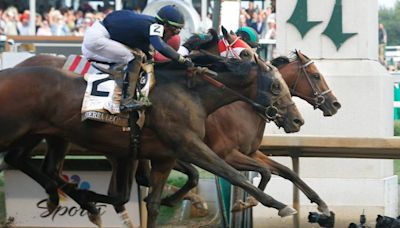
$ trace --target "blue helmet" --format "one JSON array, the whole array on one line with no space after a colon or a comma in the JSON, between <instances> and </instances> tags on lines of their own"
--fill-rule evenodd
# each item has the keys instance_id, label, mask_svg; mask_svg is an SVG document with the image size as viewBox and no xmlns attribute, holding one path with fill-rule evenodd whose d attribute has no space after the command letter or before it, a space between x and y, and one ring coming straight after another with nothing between
<instances>
[{"instance_id":1,"label":"blue helmet","mask_svg":"<svg viewBox=\"0 0 400 228\"><path fill-rule=\"evenodd\" d=\"M169 24L169 25L181 28L184 26L184 18L183 14L179 11L175 5L168 5L163 7L157 12L156 18L160 23L165 24Z\"/></svg>"}]
</instances>

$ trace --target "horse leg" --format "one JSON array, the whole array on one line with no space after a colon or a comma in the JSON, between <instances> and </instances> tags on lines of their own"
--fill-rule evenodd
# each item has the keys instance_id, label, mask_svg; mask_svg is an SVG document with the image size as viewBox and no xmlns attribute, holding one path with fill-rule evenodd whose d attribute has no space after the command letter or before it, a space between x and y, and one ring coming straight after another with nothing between
<instances>
[{"instance_id":1,"label":"horse leg","mask_svg":"<svg viewBox=\"0 0 400 228\"><path fill-rule=\"evenodd\" d=\"M41 167L42 172L46 174L46 175L54 180L57 180L57 177L60 177L63 163L65 155L69 149L70 143L62 138L56 137L52 137L48 136L50 137L46 137L47 151L46 155ZM54 201L49 197L47 204L48 210L53 211L58 205L60 201ZM63 186L69 184L74 185L70 187L77 187L77 184L67 183L63 183Z\"/></svg>"},{"instance_id":2,"label":"horse leg","mask_svg":"<svg viewBox=\"0 0 400 228\"><path fill-rule=\"evenodd\" d=\"M149 160L141 159L139 160L138 161L138 166L136 172L136 180L138 184L139 185L147 187L150 187L150 182L149 184L151 168L150 166L150 162Z\"/></svg>"},{"instance_id":3,"label":"horse leg","mask_svg":"<svg viewBox=\"0 0 400 228\"><path fill-rule=\"evenodd\" d=\"M283 217L295 214L296 210L276 200L251 184L245 176L221 159L206 145L202 141L197 135L186 132L186 134L180 133L186 137L180 137L178 141L180 146L174 151L176 156L180 159L198 166L208 171L225 179L234 185L242 188L264 205L268 207L272 207L279 210L279 215Z\"/></svg>"},{"instance_id":4,"label":"horse leg","mask_svg":"<svg viewBox=\"0 0 400 228\"><path fill-rule=\"evenodd\" d=\"M188 179L184 186L183 186L177 191L171 195L166 197L165 198L161 200L161 204L167 206L173 206L175 205L184 198L189 191L198 185L199 175L199 174L195 167L188 163L183 162L178 160L175 165L174 169L187 175Z\"/></svg>"},{"instance_id":5,"label":"horse leg","mask_svg":"<svg viewBox=\"0 0 400 228\"><path fill-rule=\"evenodd\" d=\"M97 193L91 191L71 188L71 185L67 185L63 188L67 194L81 205L81 207L88 210L87 208L92 209L93 205L95 210L89 211L89 219L95 224L101 227L101 218L99 212L91 202L100 202L113 205L115 210L122 220L124 228L134 228L133 223L129 217L124 205L129 201L130 197L131 188L135 171L138 163L132 159L124 157L118 158L110 158L108 159L111 161L113 169L109 186L108 195L97 194ZM65 181L60 177L58 175L58 181Z\"/></svg>"},{"instance_id":6,"label":"horse leg","mask_svg":"<svg viewBox=\"0 0 400 228\"><path fill-rule=\"evenodd\" d=\"M273 174L278 175L284 178L290 180L294 184L309 198L312 203L315 202L318 206L318 210L327 216L331 215L330 211L326 203L321 199L317 193L313 190L294 172L287 167L271 159L260 151L258 151L251 156L253 157L266 165L271 170Z\"/></svg>"},{"instance_id":7,"label":"horse leg","mask_svg":"<svg viewBox=\"0 0 400 228\"><path fill-rule=\"evenodd\" d=\"M152 166L150 180L151 187L151 191L147 198L147 206L148 216L147 223L148 221L147 228L156 228L156 222L159 211L161 195L165 184L170 173L174 165L175 161L170 159L164 159L161 161L157 160L157 161L152 160Z\"/></svg>"},{"instance_id":8,"label":"horse leg","mask_svg":"<svg viewBox=\"0 0 400 228\"><path fill-rule=\"evenodd\" d=\"M228 155L225 159L226 162L231 165L236 169L242 171L252 171L257 172L261 174L261 180L258 186L259 189L264 190L267 184L271 178L271 171L265 167L256 160L242 153L238 149L233 149ZM232 211L241 211L247 208L252 207L257 205L259 203L252 197L248 197L245 202L240 201L235 203L233 207L232 206Z\"/></svg>"},{"instance_id":9,"label":"horse leg","mask_svg":"<svg viewBox=\"0 0 400 228\"><path fill-rule=\"evenodd\" d=\"M49 196L48 203L48 210L51 214L56 207L52 206L50 202L52 202L58 205L59 199L57 188L57 183L53 180L45 175L41 172L28 161L33 148L40 143L43 137L37 136L30 136L32 137L27 137L20 141L18 146L10 149L4 158L5 162L17 168L29 176L42 186L45 190Z\"/></svg>"},{"instance_id":10,"label":"horse leg","mask_svg":"<svg viewBox=\"0 0 400 228\"><path fill-rule=\"evenodd\" d=\"M114 158L108 157L112 164L113 169L108 191L108 196L114 199L113 205L115 210L120 217L122 221L124 228L134 228L133 223L128 214L124 205L129 201L130 197L131 189L136 170L138 165L137 161L130 158L124 158L126 157L118 158Z\"/></svg>"}]
</instances>

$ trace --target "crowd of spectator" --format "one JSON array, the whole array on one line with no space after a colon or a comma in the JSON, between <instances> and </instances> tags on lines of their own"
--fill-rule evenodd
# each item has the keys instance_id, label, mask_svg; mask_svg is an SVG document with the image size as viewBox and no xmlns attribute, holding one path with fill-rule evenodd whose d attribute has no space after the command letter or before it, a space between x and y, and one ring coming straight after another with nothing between
<instances>
[{"instance_id":1,"label":"crowd of spectator","mask_svg":"<svg viewBox=\"0 0 400 228\"><path fill-rule=\"evenodd\" d=\"M50 8L49 10L42 13L36 13L35 18L35 35L50 36L66 36L64 35L82 36L87 28L96 20L102 20L106 15L112 11L112 8L100 8L95 10L89 5L85 5L77 10L74 10L70 8L58 8L60 9ZM5 9L0 9L0 34L9 35L31 35L29 30L30 28L30 18L31 16L29 10L24 10L23 12L19 12L15 6L11 6Z\"/></svg>"},{"instance_id":2,"label":"crowd of spectator","mask_svg":"<svg viewBox=\"0 0 400 228\"><path fill-rule=\"evenodd\" d=\"M259 8L257 4L256 6L253 1L249 0L247 8L242 7L240 13L240 18L239 25L240 27L244 26L248 26L253 28L257 33L260 39L276 39L276 30L275 11L274 6L268 6L263 9Z\"/></svg>"},{"instance_id":3,"label":"crowd of spectator","mask_svg":"<svg viewBox=\"0 0 400 228\"><path fill-rule=\"evenodd\" d=\"M49 36L63 36L67 35L78 36L82 36L87 28L96 20L101 20L114 9L110 7L98 7L94 9L87 3L76 10L66 7L62 7L57 9L53 7L48 10L43 11L34 15L35 19L35 28L34 35ZM241 8L239 22L239 26L248 26L254 28L260 39L275 39L276 34L275 33L276 28L274 6L266 6L265 9L261 9L250 0L247 8ZM20 11L14 6L10 6L4 9L0 8L0 34L9 35L31 35L30 28L30 18L31 16L29 10Z\"/></svg>"}]
</instances>

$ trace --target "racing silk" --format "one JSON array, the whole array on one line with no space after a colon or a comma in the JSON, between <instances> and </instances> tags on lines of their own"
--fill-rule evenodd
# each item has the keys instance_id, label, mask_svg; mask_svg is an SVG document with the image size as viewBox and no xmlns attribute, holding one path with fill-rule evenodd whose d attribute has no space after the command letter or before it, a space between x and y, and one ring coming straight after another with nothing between
<instances>
[{"instance_id":1,"label":"racing silk","mask_svg":"<svg viewBox=\"0 0 400 228\"><path fill-rule=\"evenodd\" d=\"M151 45L159 52L165 56L174 60L179 60L179 54L165 43L162 39L164 31L163 25L157 23L156 19L151 16L140 14L127 10L119 10L111 13L104 19L102 23L109 33L111 39L119 42L131 48L137 48L141 50L149 57L152 57L149 53Z\"/></svg>"}]
</instances>

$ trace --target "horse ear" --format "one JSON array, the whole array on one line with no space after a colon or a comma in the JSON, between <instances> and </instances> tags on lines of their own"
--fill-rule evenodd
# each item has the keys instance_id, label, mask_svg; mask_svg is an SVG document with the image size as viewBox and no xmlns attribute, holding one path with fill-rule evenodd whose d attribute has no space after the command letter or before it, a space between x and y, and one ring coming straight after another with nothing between
<instances>
[{"instance_id":1,"label":"horse ear","mask_svg":"<svg viewBox=\"0 0 400 228\"><path fill-rule=\"evenodd\" d=\"M231 29L230 31L230 35L236 35Z\"/></svg>"},{"instance_id":2,"label":"horse ear","mask_svg":"<svg viewBox=\"0 0 400 228\"><path fill-rule=\"evenodd\" d=\"M225 27L221 25L221 30L223 34L224 37L226 38L228 35L228 33Z\"/></svg>"},{"instance_id":3,"label":"horse ear","mask_svg":"<svg viewBox=\"0 0 400 228\"><path fill-rule=\"evenodd\" d=\"M307 60L307 58L302 54L300 50L296 50L296 54L298 59L302 61L300 62L306 62Z\"/></svg>"}]
</instances>

